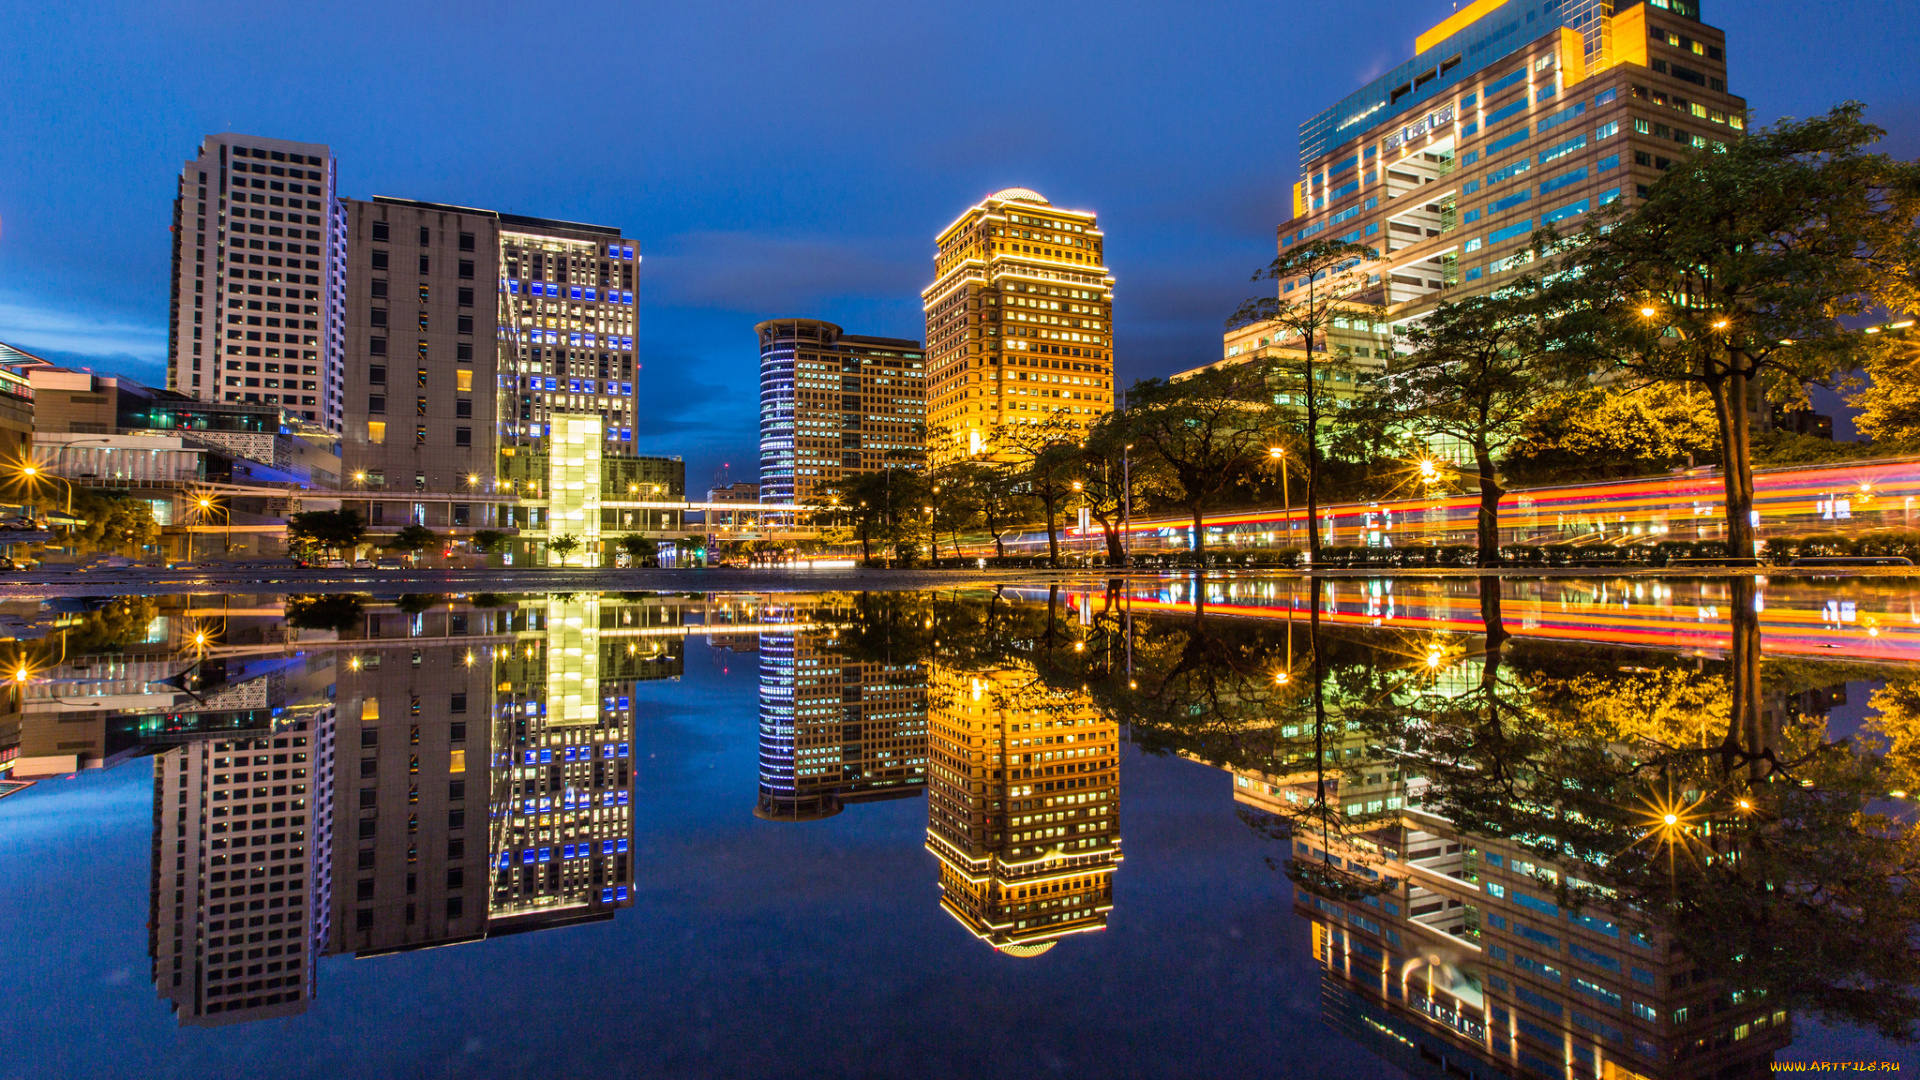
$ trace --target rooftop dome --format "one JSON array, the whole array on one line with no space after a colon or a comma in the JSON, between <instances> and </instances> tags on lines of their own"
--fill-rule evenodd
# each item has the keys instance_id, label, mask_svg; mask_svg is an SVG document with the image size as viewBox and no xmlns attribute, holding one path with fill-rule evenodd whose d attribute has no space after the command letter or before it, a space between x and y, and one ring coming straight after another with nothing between
<instances>
[{"instance_id":1,"label":"rooftop dome","mask_svg":"<svg viewBox=\"0 0 1920 1080\"><path fill-rule=\"evenodd\" d=\"M988 197L993 200L1033 202L1043 205L1050 205L1047 199L1038 193L1026 188L1015 187L1001 190Z\"/></svg>"}]
</instances>

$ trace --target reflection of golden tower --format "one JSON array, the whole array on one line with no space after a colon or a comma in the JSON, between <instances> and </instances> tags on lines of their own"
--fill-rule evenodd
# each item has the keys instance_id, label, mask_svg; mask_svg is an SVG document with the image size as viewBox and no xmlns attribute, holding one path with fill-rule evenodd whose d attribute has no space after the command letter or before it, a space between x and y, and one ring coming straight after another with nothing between
<instances>
[{"instance_id":1,"label":"reflection of golden tower","mask_svg":"<svg viewBox=\"0 0 1920 1080\"><path fill-rule=\"evenodd\" d=\"M927 847L940 859L942 906L965 927L1001 952L1024 957L1044 952L1064 935L1104 929L1112 904L1112 873L1120 858L1117 816L1117 723L1102 717L1083 694L1046 685L1029 664L967 672L935 663L928 674L929 820Z\"/></svg>"}]
</instances>

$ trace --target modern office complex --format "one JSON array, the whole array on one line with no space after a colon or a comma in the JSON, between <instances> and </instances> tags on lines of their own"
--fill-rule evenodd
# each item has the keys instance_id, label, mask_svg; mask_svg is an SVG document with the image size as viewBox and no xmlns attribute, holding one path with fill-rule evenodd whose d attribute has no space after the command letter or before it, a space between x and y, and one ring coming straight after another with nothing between
<instances>
[{"instance_id":1,"label":"modern office complex","mask_svg":"<svg viewBox=\"0 0 1920 1080\"><path fill-rule=\"evenodd\" d=\"M791 633L765 633L760 639L760 777L755 816L772 821L812 821L836 814L847 804L917 796L925 786L927 757L927 692L925 670L917 661L889 662L855 658L832 647L838 632L826 629L797 629ZM763 607L770 622L777 615L807 619L806 609Z\"/></svg>"},{"instance_id":2,"label":"modern office complex","mask_svg":"<svg viewBox=\"0 0 1920 1080\"><path fill-rule=\"evenodd\" d=\"M1363 244L1379 252L1369 274L1372 289L1354 299L1385 307L1388 322L1337 319L1321 346L1362 368L1382 366L1393 347L1392 329L1418 318L1439 302L1492 290L1529 264L1528 240L1540 226L1577 230L1586 215L1616 200L1637 198L1675 159L1737 139L1745 126L1745 100L1728 93L1724 33L1701 23L1694 0L1651 0L1616 9L1606 0L1478 0L1416 39L1413 57L1301 125L1301 180L1293 190L1293 218L1277 230L1280 254L1315 240L1338 239ZM1225 335L1225 359L1254 359L1300 343L1275 337L1273 327L1251 326ZM1282 297L1308 283L1290 280L1281 284Z\"/></svg>"},{"instance_id":3,"label":"modern office complex","mask_svg":"<svg viewBox=\"0 0 1920 1080\"><path fill-rule=\"evenodd\" d=\"M410 200L346 200L348 285L346 305L348 397L342 463L354 487L438 492L491 492L510 458L517 476L545 458L556 417L597 420L596 447L604 456L632 453L634 414L634 283L637 255L618 230ZM547 477L529 474L518 478L544 493Z\"/></svg>"},{"instance_id":4,"label":"modern office complex","mask_svg":"<svg viewBox=\"0 0 1920 1080\"><path fill-rule=\"evenodd\" d=\"M939 860L943 908L971 933L1005 954L1028 957L1049 950L1061 937L1104 929L1112 906L1112 877L1121 858L1118 828L1118 726L1080 693L1046 684L1027 664L969 671L935 663L928 682L928 848Z\"/></svg>"},{"instance_id":5,"label":"modern office complex","mask_svg":"<svg viewBox=\"0 0 1920 1080\"><path fill-rule=\"evenodd\" d=\"M280 405L300 417L338 431L342 424L342 307L344 283L344 220L336 198L336 162L326 145L229 134L206 136L196 157L184 165L174 206L172 295L168 389L200 400Z\"/></svg>"},{"instance_id":6,"label":"modern office complex","mask_svg":"<svg viewBox=\"0 0 1920 1080\"><path fill-rule=\"evenodd\" d=\"M810 503L824 496L820 493L862 473L919 466L924 458L926 423L926 366L919 341L848 335L838 325L810 318L763 321L755 327L760 349L760 500L773 503Z\"/></svg>"},{"instance_id":7,"label":"modern office complex","mask_svg":"<svg viewBox=\"0 0 1920 1080\"><path fill-rule=\"evenodd\" d=\"M1093 213L1057 208L1036 192L1014 187L990 195L938 234L934 281L922 294L927 326L929 451L935 462L996 451L994 431L1007 427L1055 424L1068 431L1084 430L1113 408L1112 278L1103 261L1104 236Z\"/></svg>"}]
</instances>

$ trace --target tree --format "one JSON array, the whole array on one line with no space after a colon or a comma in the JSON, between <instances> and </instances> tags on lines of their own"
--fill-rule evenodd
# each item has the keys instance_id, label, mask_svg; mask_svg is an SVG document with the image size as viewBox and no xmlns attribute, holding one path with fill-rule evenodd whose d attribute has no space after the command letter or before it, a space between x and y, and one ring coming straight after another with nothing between
<instances>
[{"instance_id":1,"label":"tree","mask_svg":"<svg viewBox=\"0 0 1920 1080\"><path fill-rule=\"evenodd\" d=\"M297 628L330 630L340 633L351 629L360 624L366 598L361 594L342 593L338 594L291 595L285 599L286 618L289 625Z\"/></svg>"},{"instance_id":2,"label":"tree","mask_svg":"<svg viewBox=\"0 0 1920 1080\"><path fill-rule=\"evenodd\" d=\"M289 547L302 552L315 548L330 550L350 549L360 544L365 536L364 524L356 511L343 509L311 511L294 514L288 521L287 531Z\"/></svg>"},{"instance_id":3,"label":"tree","mask_svg":"<svg viewBox=\"0 0 1920 1080\"><path fill-rule=\"evenodd\" d=\"M1871 382L1848 400L1861 410L1854 422L1857 429L1877 441L1909 444L1920 441L1920 338L1909 328L1893 331L1884 331L1872 339L1864 368Z\"/></svg>"},{"instance_id":4,"label":"tree","mask_svg":"<svg viewBox=\"0 0 1920 1080\"><path fill-rule=\"evenodd\" d=\"M151 504L143 500L122 496L100 496L86 509L87 524L79 530L79 538L94 546L116 551L124 549L130 554L157 541L160 535L160 527L153 517Z\"/></svg>"},{"instance_id":5,"label":"tree","mask_svg":"<svg viewBox=\"0 0 1920 1080\"><path fill-rule=\"evenodd\" d=\"M1567 298L1565 336L1647 382L1700 386L1712 399L1720 435L1729 552L1745 559L1754 553L1751 416L1767 393L1777 400L1803 399L1805 383L1851 368L1866 336L1842 323L1875 307L1908 312L1920 303L1920 165L1866 152L1885 133L1861 120L1863 105L1848 103L1817 119L1787 122L1683 159L1650 188L1643 204L1631 207L1624 198L1599 211L1566 245L1556 289Z\"/></svg>"},{"instance_id":6,"label":"tree","mask_svg":"<svg viewBox=\"0 0 1920 1080\"><path fill-rule=\"evenodd\" d=\"M1495 461L1518 439L1540 393L1557 379L1554 354L1545 347L1528 289L1523 283L1496 295L1478 296L1440 305L1406 332L1412 354L1395 357L1389 366L1385 403L1406 432L1424 438L1451 438L1467 446L1472 452L1480 490L1477 519L1478 565L1485 568L1499 564L1499 501L1506 492L1500 484Z\"/></svg>"},{"instance_id":7,"label":"tree","mask_svg":"<svg viewBox=\"0 0 1920 1080\"><path fill-rule=\"evenodd\" d=\"M1509 445L1502 469L1511 478L1526 483L1554 483L1646 474L1697 460L1709 460L1718 454L1718 427L1712 402L1701 388L1687 385L1594 387L1548 392L1523 421L1518 437Z\"/></svg>"},{"instance_id":8,"label":"tree","mask_svg":"<svg viewBox=\"0 0 1920 1080\"><path fill-rule=\"evenodd\" d=\"M992 433L992 445L998 454L1009 457L1020 486L1041 504L1049 543L1049 566L1059 567L1058 513L1072 493L1073 469L1081 436L1066 413L1048 413L1036 423L1001 426Z\"/></svg>"},{"instance_id":9,"label":"tree","mask_svg":"<svg viewBox=\"0 0 1920 1080\"><path fill-rule=\"evenodd\" d=\"M629 534L621 539L620 545L630 557L634 566L651 566L657 564L658 543L652 538L636 534Z\"/></svg>"},{"instance_id":10,"label":"tree","mask_svg":"<svg viewBox=\"0 0 1920 1080\"><path fill-rule=\"evenodd\" d=\"M1181 505L1192 514L1193 548L1197 556L1205 551L1204 511L1214 497L1231 484L1262 466L1281 419L1271 400L1265 369L1256 364L1210 368L1175 383L1156 378L1136 383L1129 393L1129 407L1122 420L1137 448L1149 450L1164 468Z\"/></svg>"},{"instance_id":11,"label":"tree","mask_svg":"<svg viewBox=\"0 0 1920 1080\"><path fill-rule=\"evenodd\" d=\"M1106 539L1106 564L1116 568L1127 563L1127 553L1121 544L1121 518L1127 504L1127 483L1131 479L1127 465L1127 438L1132 438L1121 413L1106 413L1087 433L1087 446L1081 449L1077 479L1089 516L1100 524L1100 530Z\"/></svg>"},{"instance_id":12,"label":"tree","mask_svg":"<svg viewBox=\"0 0 1920 1080\"><path fill-rule=\"evenodd\" d=\"M582 543L579 538L571 534L564 534L549 540L548 545L549 552L553 555L558 556L563 567L568 559L581 548Z\"/></svg>"},{"instance_id":13,"label":"tree","mask_svg":"<svg viewBox=\"0 0 1920 1080\"><path fill-rule=\"evenodd\" d=\"M475 551L485 554L497 553L506 550L510 539L506 533L499 530L484 529L475 531L471 536L470 543Z\"/></svg>"},{"instance_id":14,"label":"tree","mask_svg":"<svg viewBox=\"0 0 1920 1080\"><path fill-rule=\"evenodd\" d=\"M1364 321L1370 326L1383 321L1376 306L1362 302L1373 288L1364 266L1379 258L1375 249L1345 241L1321 240L1282 254L1251 279L1274 282L1275 294L1247 299L1227 321L1228 327L1271 326L1277 331L1276 346L1284 340L1298 341L1299 357L1287 354L1269 366L1288 383L1288 393L1304 406L1307 484L1306 497L1310 559L1317 564L1320 545L1317 486L1320 463L1320 428L1327 361L1315 357L1328 351L1326 337L1336 319Z\"/></svg>"},{"instance_id":15,"label":"tree","mask_svg":"<svg viewBox=\"0 0 1920 1080\"><path fill-rule=\"evenodd\" d=\"M401 529L388 545L389 549L406 553L410 559L415 558L419 552L430 549L438 543L439 537L434 531L422 525L410 524Z\"/></svg>"},{"instance_id":16,"label":"tree","mask_svg":"<svg viewBox=\"0 0 1920 1080\"><path fill-rule=\"evenodd\" d=\"M960 557L960 533L971 528L982 518L982 505L987 495L980 483L976 463L961 461L946 464L936 468L929 477L933 511L930 527L930 541L935 559L939 557L939 537L943 532L950 538L954 556Z\"/></svg>"}]
</instances>

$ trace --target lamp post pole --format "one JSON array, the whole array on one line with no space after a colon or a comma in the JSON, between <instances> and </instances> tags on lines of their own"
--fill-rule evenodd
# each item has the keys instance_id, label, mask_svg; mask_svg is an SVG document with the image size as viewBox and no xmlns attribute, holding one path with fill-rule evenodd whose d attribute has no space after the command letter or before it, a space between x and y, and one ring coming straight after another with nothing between
<instances>
[{"instance_id":1,"label":"lamp post pole","mask_svg":"<svg viewBox=\"0 0 1920 1080\"><path fill-rule=\"evenodd\" d=\"M1130 452L1133 444L1125 444L1123 448L1123 493L1122 508L1123 530L1123 563L1129 570L1131 567L1131 539L1130 520L1131 498L1130 473ZM1129 639L1129 657L1131 649L1131 643Z\"/></svg>"}]
</instances>

